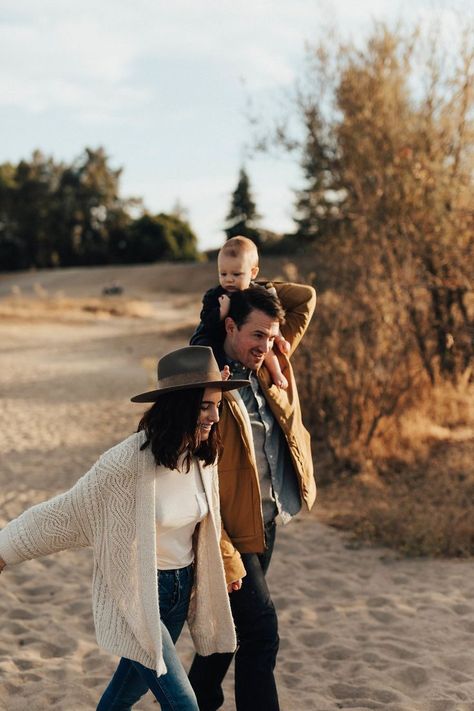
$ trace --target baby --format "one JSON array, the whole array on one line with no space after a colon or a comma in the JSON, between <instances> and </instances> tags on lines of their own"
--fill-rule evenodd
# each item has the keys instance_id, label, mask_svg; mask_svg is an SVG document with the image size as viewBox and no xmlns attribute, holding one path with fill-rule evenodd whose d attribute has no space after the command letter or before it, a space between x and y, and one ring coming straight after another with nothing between
<instances>
[{"instance_id":1,"label":"baby","mask_svg":"<svg viewBox=\"0 0 474 711\"><path fill-rule=\"evenodd\" d=\"M258 259L258 253L255 243L251 240L242 236L237 236L228 240L218 253L218 262L219 286L212 288L204 294L200 316L201 320L191 340L192 345L209 345L217 350L221 347L225 338L225 332L224 321L229 311L230 301L229 294L255 285L254 280L259 272ZM278 359L274 351L270 349L265 358L265 363L275 385L283 389L287 389L288 382L281 370ZM281 352L288 353L290 344L279 334L275 339L275 343ZM273 286L262 287L276 293Z\"/></svg>"}]
</instances>

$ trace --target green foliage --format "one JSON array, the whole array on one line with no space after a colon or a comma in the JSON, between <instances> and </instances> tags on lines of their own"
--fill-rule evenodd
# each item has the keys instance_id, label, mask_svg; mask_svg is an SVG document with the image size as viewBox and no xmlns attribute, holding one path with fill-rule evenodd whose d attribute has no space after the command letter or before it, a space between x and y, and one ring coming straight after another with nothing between
<instances>
[{"instance_id":1,"label":"green foliage","mask_svg":"<svg viewBox=\"0 0 474 711\"><path fill-rule=\"evenodd\" d=\"M188 224L176 217L162 214L154 216L146 214L131 223L116 247L116 255L119 261L130 263L144 263L164 260L173 261L194 260L198 257L197 239Z\"/></svg>"},{"instance_id":2,"label":"green foliage","mask_svg":"<svg viewBox=\"0 0 474 711\"><path fill-rule=\"evenodd\" d=\"M249 178L243 167L240 171L238 183L236 188L232 194L230 210L227 216L227 225L225 232L227 239L241 235L253 240L258 245L260 245L260 238L259 231L254 227L259 217L256 209L256 205L251 194Z\"/></svg>"},{"instance_id":3,"label":"green foliage","mask_svg":"<svg viewBox=\"0 0 474 711\"><path fill-rule=\"evenodd\" d=\"M7 270L62 266L153 261L160 259L197 259L197 239L187 223L175 216L160 215L153 217L145 214L135 220L130 217L130 208L140 206L140 200L123 200L119 194L120 169L112 169L104 149L93 150L88 148L70 165L58 164L37 150L29 161L22 161L16 166L7 163L0 166L0 270Z\"/></svg>"}]
</instances>

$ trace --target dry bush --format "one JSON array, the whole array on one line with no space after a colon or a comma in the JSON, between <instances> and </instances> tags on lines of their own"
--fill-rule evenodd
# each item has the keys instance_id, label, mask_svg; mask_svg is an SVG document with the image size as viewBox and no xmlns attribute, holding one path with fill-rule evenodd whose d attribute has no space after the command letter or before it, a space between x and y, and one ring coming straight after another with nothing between
<instances>
[{"instance_id":1,"label":"dry bush","mask_svg":"<svg viewBox=\"0 0 474 711\"><path fill-rule=\"evenodd\" d=\"M467 507L473 493L471 442L473 435L471 376L473 364L474 307L472 286L474 243L474 71L474 28L466 20L444 55L438 29L418 28L409 34L378 25L363 46L343 43L332 37L310 49L308 71L297 89L293 107L305 139L292 143L285 128L281 134L286 145L298 149L307 184L299 194L295 246L301 245L314 263L315 286L322 285L315 320L297 355L300 393L306 418L312 433L319 479L332 485L321 496L329 505L329 517L353 527L361 535L388 543L408 552L460 554L474 553L473 530Z\"/></svg>"},{"instance_id":2,"label":"dry bush","mask_svg":"<svg viewBox=\"0 0 474 711\"><path fill-rule=\"evenodd\" d=\"M469 556L474 555L474 519L472 515L472 502L474 498L474 473L472 465L474 454L472 421L468 438L451 440L437 430L435 439L430 426L422 438L420 429L416 436L400 442L399 457L378 462L376 468L371 461L366 463L364 472L354 477L343 478L320 491L320 515L323 520L336 527L351 531L356 538L384 544L408 555Z\"/></svg>"},{"instance_id":3,"label":"dry bush","mask_svg":"<svg viewBox=\"0 0 474 711\"><path fill-rule=\"evenodd\" d=\"M353 439L348 447L341 447L337 436L340 429L346 427L354 401L359 404L364 400L364 392L351 393L350 379L340 380L314 373L311 396L317 405L318 398L333 397L332 410L340 409L337 422L333 416L324 424L324 417L311 417L312 401L304 384L300 390L305 410L313 428L317 468L324 486L320 487L318 514L322 520L341 529L349 530L359 539L382 543L409 555L432 555L461 556L474 555L474 519L472 515L474 496L474 386L469 384L469 373L456 385L446 382L433 387L422 369L422 382L398 403L392 414L379 420L379 425L369 445ZM365 431L376 410L378 383L367 380L365 392L367 421ZM329 448L323 439L328 432L335 442ZM397 378L390 381L396 395Z\"/></svg>"},{"instance_id":4,"label":"dry bush","mask_svg":"<svg viewBox=\"0 0 474 711\"><path fill-rule=\"evenodd\" d=\"M328 290L319 296L316 315L305 338L294 357L304 417L312 435L316 466L320 488L320 517L331 524L352 531L358 538L387 544L406 554L463 556L474 554L474 521L471 512L474 490L474 391L469 367L454 382L441 378L436 359L431 360L436 383L433 384L422 361L406 300L390 298L386 282L372 278L350 292ZM429 317L430 294L420 288L416 293L419 313Z\"/></svg>"},{"instance_id":5,"label":"dry bush","mask_svg":"<svg viewBox=\"0 0 474 711\"><path fill-rule=\"evenodd\" d=\"M370 285L366 282L349 294L328 290L319 296L316 317L304 341L296 355L297 372L304 373L304 379L300 381L299 389L306 420L312 433L314 442L320 452L330 455L331 468L324 472L324 478L332 478L342 469L359 471L381 426L394 419L398 419L407 408L422 397L428 386L428 378L420 363L406 311L391 299L385 284L372 278Z\"/></svg>"}]
</instances>

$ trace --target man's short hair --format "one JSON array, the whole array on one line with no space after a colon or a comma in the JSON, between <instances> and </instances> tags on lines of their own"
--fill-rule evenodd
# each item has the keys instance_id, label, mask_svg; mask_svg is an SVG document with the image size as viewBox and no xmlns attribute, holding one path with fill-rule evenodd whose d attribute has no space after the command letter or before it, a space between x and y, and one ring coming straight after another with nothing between
<instances>
[{"instance_id":1,"label":"man's short hair","mask_svg":"<svg viewBox=\"0 0 474 711\"><path fill-rule=\"evenodd\" d=\"M281 325L285 320L285 312L277 296L272 293L263 286L254 286L243 290L234 292L230 294L230 304L228 316L231 317L239 329L246 321L249 315L253 310L257 310L261 311L276 321Z\"/></svg>"}]
</instances>

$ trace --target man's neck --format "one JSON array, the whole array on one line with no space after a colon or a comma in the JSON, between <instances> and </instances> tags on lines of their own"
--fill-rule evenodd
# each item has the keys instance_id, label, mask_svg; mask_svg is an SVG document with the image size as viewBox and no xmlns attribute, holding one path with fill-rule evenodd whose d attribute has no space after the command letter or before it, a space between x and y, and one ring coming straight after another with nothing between
<instances>
[{"instance_id":1,"label":"man's neck","mask_svg":"<svg viewBox=\"0 0 474 711\"><path fill-rule=\"evenodd\" d=\"M226 357L229 361L233 361L240 362L233 351L233 350L229 342L227 336L224 341L223 348L224 353Z\"/></svg>"}]
</instances>

